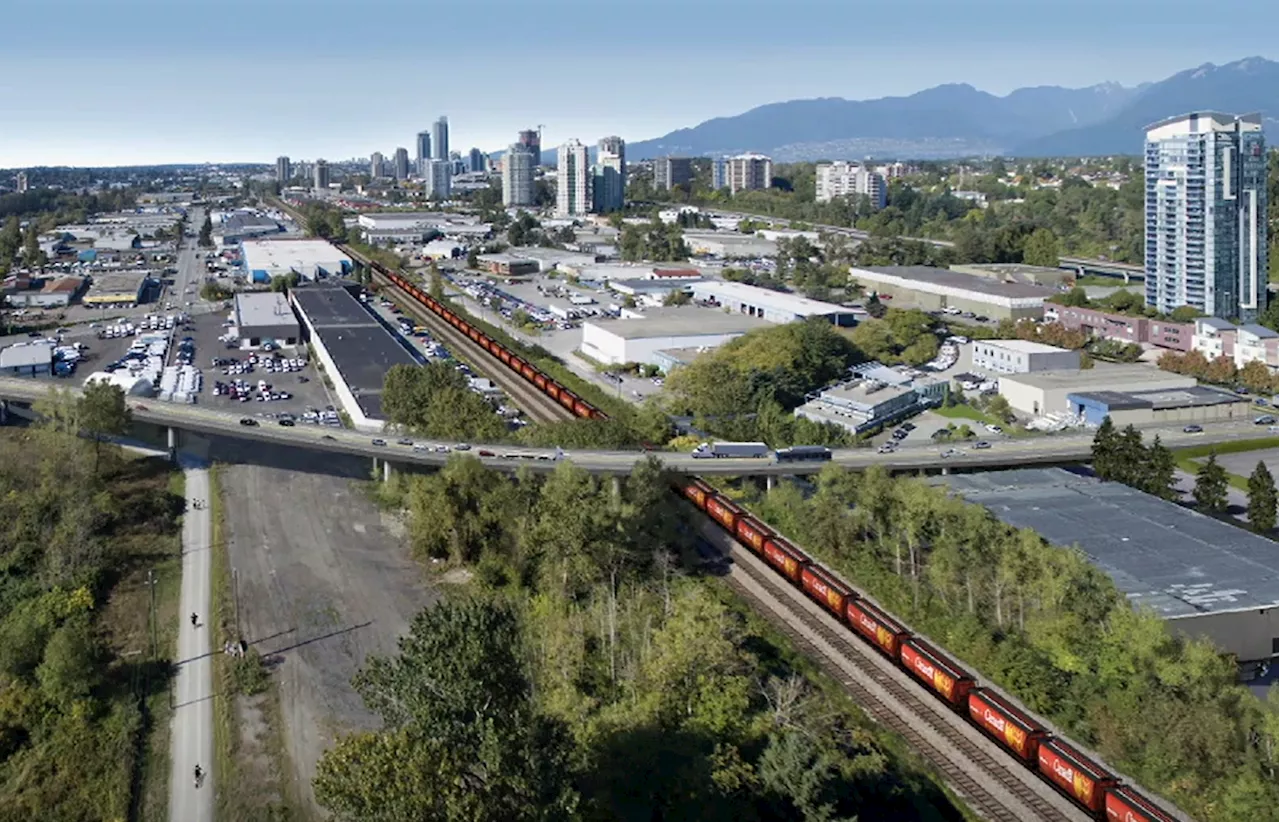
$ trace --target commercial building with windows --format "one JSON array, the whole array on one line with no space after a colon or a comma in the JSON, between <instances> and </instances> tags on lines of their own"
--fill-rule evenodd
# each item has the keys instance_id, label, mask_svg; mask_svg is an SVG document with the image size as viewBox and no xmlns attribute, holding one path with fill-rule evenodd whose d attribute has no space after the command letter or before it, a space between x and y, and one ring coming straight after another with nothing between
<instances>
[{"instance_id":1,"label":"commercial building with windows","mask_svg":"<svg viewBox=\"0 0 1280 822\"><path fill-rule=\"evenodd\" d=\"M1145 344L1182 352L1192 350L1195 324L1175 322L1101 311L1095 309L1059 305L1047 301L1044 305L1044 320L1059 323L1071 330L1083 330L1090 336L1116 340L1127 343Z\"/></svg>"},{"instance_id":2,"label":"commercial building with windows","mask_svg":"<svg viewBox=\"0 0 1280 822\"><path fill-rule=\"evenodd\" d=\"M731 195L746 190L759 190L771 187L773 166L771 158L758 154L744 154L736 156L726 157L712 164L718 168L718 173L713 175L713 185L717 188L729 188Z\"/></svg>"},{"instance_id":3,"label":"commercial building with windows","mask_svg":"<svg viewBox=\"0 0 1280 822\"><path fill-rule=\"evenodd\" d=\"M659 190L669 190L675 186L691 183L694 177L693 162L691 158L683 157L662 157L653 161L654 189Z\"/></svg>"},{"instance_id":4,"label":"commercial building with windows","mask_svg":"<svg viewBox=\"0 0 1280 822\"><path fill-rule=\"evenodd\" d=\"M426 162L423 175L424 183L424 195L430 198L443 200L449 198L451 194L452 172L452 163L447 160L432 159Z\"/></svg>"},{"instance_id":5,"label":"commercial building with windows","mask_svg":"<svg viewBox=\"0 0 1280 822\"><path fill-rule=\"evenodd\" d=\"M1099 425L1109 415L1115 425L1163 423L1176 424L1198 422L1252 419L1254 410L1249 398L1226 390L1205 386L1194 386L1182 389L1137 391L1085 391L1068 394L1067 399L1073 414L1089 425Z\"/></svg>"},{"instance_id":6,"label":"commercial building with windows","mask_svg":"<svg viewBox=\"0 0 1280 822\"><path fill-rule=\"evenodd\" d=\"M998 373L1026 373L1042 371L1080 369L1080 352L1061 348L1037 342L1018 339L1005 340L975 340L972 344L972 364L975 369Z\"/></svg>"},{"instance_id":7,"label":"commercial building with windows","mask_svg":"<svg viewBox=\"0 0 1280 822\"><path fill-rule=\"evenodd\" d=\"M393 157L393 173L396 180L401 181L408 179L409 175L409 158L407 149L399 146L395 151Z\"/></svg>"},{"instance_id":8,"label":"commercial building with windows","mask_svg":"<svg viewBox=\"0 0 1280 822\"><path fill-rule=\"evenodd\" d=\"M1055 289L1020 283L1003 282L946 269L924 266L886 266L849 269L851 279L869 290L898 299L925 310L937 310L949 307L997 319L1041 319L1045 310L1045 299L1056 293Z\"/></svg>"},{"instance_id":9,"label":"commercial building with windows","mask_svg":"<svg viewBox=\"0 0 1280 822\"><path fill-rule=\"evenodd\" d=\"M1210 316L1254 321L1265 306L1267 279L1266 208L1266 153L1261 114L1237 116L1215 112L1195 112L1163 120L1147 128L1145 151L1145 303L1165 314L1187 304Z\"/></svg>"},{"instance_id":10,"label":"commercial building with windows","mask_svg":"<svg viewBox=\"0 0 1280 822\"><path fill-rule=\"evenodd\" d=\"M823 389L819 394L795 410L795 415L819 422L838 425L856 434L903 419L929 407L935 407L945 399L948 384L941 380L918 380L897 369L873 361L854 368L852 380Z\"/></svg>"},{"instance_id":11,"label":"commercial building with windows","mask_svg":"<svg viewBox=\"0 0 1280 822\"><path fill-rule=\"evenodd\" d=\"M236 294L233 312L233 321L242 349L257 349L269 341L282 346L295 346L300 338L299 322L284 294L277 292L246 292Z\"/></svg>"},{"instance_id":12,"label":"commercial building with windows","mask_svg":"<svg viewBox=\"0 0 1280 822\"><path fill-rule=\"evenodd\" d=\"M96 274L92 276L89 290L82 300L83 304L95 306L133 306L146 302L153 282L146 271L134 271Z\"/></svg>"},{"instance_id":13,"label":"commercial building with windows","mask_svg":"<svg viewBox=\"0 0 1280 822\"><path fill-rule=\"evenodd\" d=\"M427 164L432 158L432 136L430 131L422 131L417 133L415 140L415 168L419 174L423 174Z\"/></svg>"},{"instance_id":14,"label":"commercial building with windows","mask_svg":"<svg viewBox=\"0 0 1280 822\"><path fill-rule=\"evenodd\" d=\"M733 313L757 317L775 323L787 323L814 317L821 317L838 326L851 327L856 324L856 314L853 309L838 305L740 283L712 280L704 280L690 284L694 300L701 302L711 302Z\"/></svg>"},{"instance_id":15,"label":"commercial building with windows","mask_svg":"<svg viewBox=\"0 0 1280 822\"><path fill-rule=\"evenodd\" d=\"M1273 659L1280 648L1277 615L1277 570L1275 541L1116 482L1104 482L1059 468L1026 468L939 477L935 479L968 501L984 506L998 519L1014 528L1031 528L1053 545L1078 547L1093 564L1108 575L1133 607L1153 609L1179 635L1206 639L1241 662Z\"/></svg>"}]
</instances>

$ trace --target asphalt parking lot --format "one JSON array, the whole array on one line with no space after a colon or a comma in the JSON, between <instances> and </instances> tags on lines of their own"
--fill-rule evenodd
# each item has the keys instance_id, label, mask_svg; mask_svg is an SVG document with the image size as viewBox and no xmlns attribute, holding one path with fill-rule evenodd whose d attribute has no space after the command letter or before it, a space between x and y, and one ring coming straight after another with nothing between
<instances>
[{"instance_id":1,"label":"asphalt parking lot","mask_svg":"<svg viewBox=\"0 0 1280 822\"><path fill-rule=\"evenodd\" d=\"M226 332L225 314L219 313L196 318L193 329L182 334L193 337L195 348L194 364L204 372L204 387L199 402L212 409L242 413L248 416L289 413L299 417L309 408L323 409L330 405L339 405L326 388L322 379L312 364L308 363L299 371L269 373L261 363L277 353L286 358L307 358L300 348L284 348L277 352L250 351L227 347L218 337ZM239 402L229 396L213 394L216 382L230 383L238 378L255 386L264 379L275 393L288 392L292 398L285 400ZM233 360L244 365L252 353L260 357L260 364L250 372L240 374L222 373L231 370L229 366L211 366L213 358Z\"/></svg>"}]
</instances>

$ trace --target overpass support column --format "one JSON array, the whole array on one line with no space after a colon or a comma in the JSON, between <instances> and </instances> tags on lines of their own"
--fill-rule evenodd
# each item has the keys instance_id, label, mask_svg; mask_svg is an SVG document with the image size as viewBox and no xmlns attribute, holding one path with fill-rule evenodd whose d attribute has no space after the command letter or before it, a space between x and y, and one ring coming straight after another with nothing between
<instances>
[{"instance_id":1,"label":"overpass support column","mask_svg":"<svg viewBox=\"0 0 1280 822\"><path fill-rule=\"evenodd\" d=\"M7 424L8 418L8 400L0 400L0 425Z\"/></svg>"},{"instance_id":2,"label":"overpass support column","mask_svg":"<svg viewBox=\"0 0 1280 822\"><path fill-rule=\"evenodd\" d=\"M615 506L620 505L622 497L622 477L615 475L611 477L611 495L612 501Z\"/></svg>"},{"instance_id":3,"label":"overpass support column","mask_svg":"<svg viewBox=\"0 0 1280 822\"><path fill-rule=\"evenodd\" d=\"M166 428L167 436L167 446L170 462L177 462L177 456L178 434L177 429L171 426Z\"/></svg>"},{"instance_id":4,"label":"overpass support column","mask_svg":"<svg viewBox=\"0 0 1280 822\"><path fill-rule=\"evenodd\" d=\"M382 478L384 482L389 482L391 479L392 470L391 463L387 460L384 459L382 464L383 466L383 474Z\"/></svg>"},{"instance_id":5,"label":"overpass support column","mask_svg":"<svg viewBox=\"0 0 1280 822\"><path fill-rule=\"evenodd\" d=\"M766 491L771 492L776 488L777 478L774 474L766 475Z\"/></svg>"},{"instance_id":6,"label":"overpass support column","mask_svg":"<svg viewBox=\"0 0 1280 822\"><path fill-rule=\"evenodd\" d=\"M940 472L942 476L946 476L950 474L950 470L948 466L941 466Z\"/></svg>"},{"instance_id":7,"label":"overpass support column","mask_svg":"<svg viewBox=\"0 0 1280 822\"><path fill-rule=\"evenodd\" d=\"M375 480L379 477L381 467L379 458L376 456L372 458L372 472Z\"/></svg>"}]
</instances>

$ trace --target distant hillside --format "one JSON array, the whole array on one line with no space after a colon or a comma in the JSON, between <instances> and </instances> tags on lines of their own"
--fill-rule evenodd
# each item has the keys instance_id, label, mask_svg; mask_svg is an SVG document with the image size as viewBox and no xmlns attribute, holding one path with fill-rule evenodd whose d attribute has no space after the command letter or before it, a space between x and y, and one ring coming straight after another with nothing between
<instances>
[{"instance_id":1,"label":"distant hillside","mask_svg":"<svg viewBox=\"0 0 1280 822\"><path fill-rule=\"evenodd\" d=\"M1009 153L1014 156L1038 156L1136 154L1141 152L1145 128L1156 121L1195 110L1213 110L1236 114L1262 112L1269 145L1276 145L1280 92L1280 64L1260 58L1250 58L1219 66L1209 64L1182 72L1146 88L1121 111L1102 122L1054 133L1018 144Z\"/></svg>"},{"instance_id":2,"label":"distant hillside","mask_svg":"<svg viewBox=\"0 0 1280 822\"><path fill-rule=\"evenodd\" d=\"M1154 120L1197 108L1214 108L1231 112L1263 111L1275 118L1277 91L1277 63L1252 57L1223 67L1208 66L1183 72L1162 82L1126 88L1112 82L1078 89L1047 86L1018 89L1001 98L963 84L941 85L909 96L857 101L829 97L767 104L735 116L717 118L652 139L628 144L628 159L637 160L667 155L711 155L759 150L782 162L871 156L923 159L989 154L1039 155L1140 152L1141 140L1132 134Z\"/></svg>"},{"instance_id":3,"label":"distant hillside","mask_svg":"<svg viewBox=\"0 0 1280 822\"><path fill-rule=\"evenodd\" d=\"M733 117L718 118L658 138L629 145L629 156L640 158L677 154L694 155L762 151L782 160L815 159L881 153L893 145L911 146L929 156L953 156L997 150L1002 146L1077 124L1098 122L1118 110L1136 91L1111 84L1082 89L1068 89L1055 86L1019 89L1000 98L963 83L934 87L907 97L895 97L864 101L825 98L768 104Z\"/></svg>"}]
</instances>

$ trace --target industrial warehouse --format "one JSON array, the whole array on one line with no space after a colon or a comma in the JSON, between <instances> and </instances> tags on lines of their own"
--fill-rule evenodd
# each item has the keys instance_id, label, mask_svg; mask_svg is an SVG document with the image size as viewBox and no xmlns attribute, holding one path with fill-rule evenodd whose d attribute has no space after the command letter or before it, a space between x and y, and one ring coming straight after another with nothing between
<instances>
[{"instance_id":1,"label":"industrial warehouse","mask_svg":"<svg viewBox=\"0 0 1280 822\"><path fill-rule=\"evenodd\" d=\"M241 246L246 276L256 282L268 282L278 276L287 276L293 272L305 280L312 281L331 276L341 276L352 271L352 260L326 240L294 239L275 239L270 240L244 240Z\"/></svg>"},{"instance_id":2,"label":"industrial warehouse","mask_svg":"<svg viewBox=\"0 0 1280 822\"><path fill-rule=\"evenodd\" d=\"M1093 368L1085 370L1052 370L999 376L999 392L1009 403L1013 410L1032 415L1063 413L1071 411L1068 395L1084 392L1115 391L1160 391L1189 389L1196 385L1196 378L1175 374L1141 365L1096 363Z\"/></svg>"},{"instance_id":3,"label":"industrial warehouse","mask_svg":"<svg viewBox=\"0 0 1280 822\"><path fill-rule=\"evenodd\" d=\"M1276 542L1121 484L1083 477L1059 468L1009 470L951 476L937 479L968 501L983 505L1000 520L1016 528L1030 527L1052 544L1078 547L1104 572L1135 607L1150 608L1167 621L1170 627L1184 636L1205 638L1243 662L1273 658L1278 648Z\"/></svg>"},{"instance_id":4,"label":"industrial warehouse","mask_svg":"<svg viewBox=\"0 0 1280 822\"><path fill-rule=\"evenodd\" d=\"M295 345L300 337L299 323L284 294L276 292L248 292L236 294L234 309L231 318L242 349L256 349L268 343L289 346Z\"/></svg>"},{"instance_id":5,"label":"industrial warehouse","mask_svg":"<svg viewBox=\"0 0 1280 822\"><path fill-rule=\"evenodd\" d=\"M309 342L315 358L332 381L334 390L355 427L364 430L381 430L385 419L381 410L381 395L385 373L396 364L414 365L419 363L387 328L371 315L345 287L299 287L289 292L289 299L301 318L303 339Z\"/></svg>"},{"instance_id":6,"label":"industrial warehouse","mask_svg":"<svg viewBox=\"0 0 1280 822\"><path fill-rule=\"evenodd\" d=\"M929 311L951 308L997 319L1041 319L1044 313L1044 299L1057 293L1053 288L1019 282L1006 282L990 277L973 275L953 270L924 266L886 266L864 268L852 267L849 272L852 279L869 290L908 302L915 306Z\"/></svg>"},{"instance_id":7,"label":"industrial warehouse","mask_svg":"<svg viewBox=\"0 0 1280 822\"><path fill-rule=\"evenodd\" d=\"M695 301L710 302L723 307L732 312L758 317L773 323L788 323L813 317L823 317L836 326L851 327L858 321L858 312L851 308L736 282L703 280L691 283L690 287Z\"/></svg>"},{"instance_id":8,"label":"industrial warehouse","mask_svg":"<svg viewBox=\"0 0 1280 822\"><path fill-rule=\"evenodd\" d=\"M611 365L633 362L664 367L665 363L657 353L665 349L714 348L755 329L769 326L766 321L752 316L692 306L647 309L642 318L593 320L583 322L581 351L596 361Z\"/></svg>"}]
</instances>

